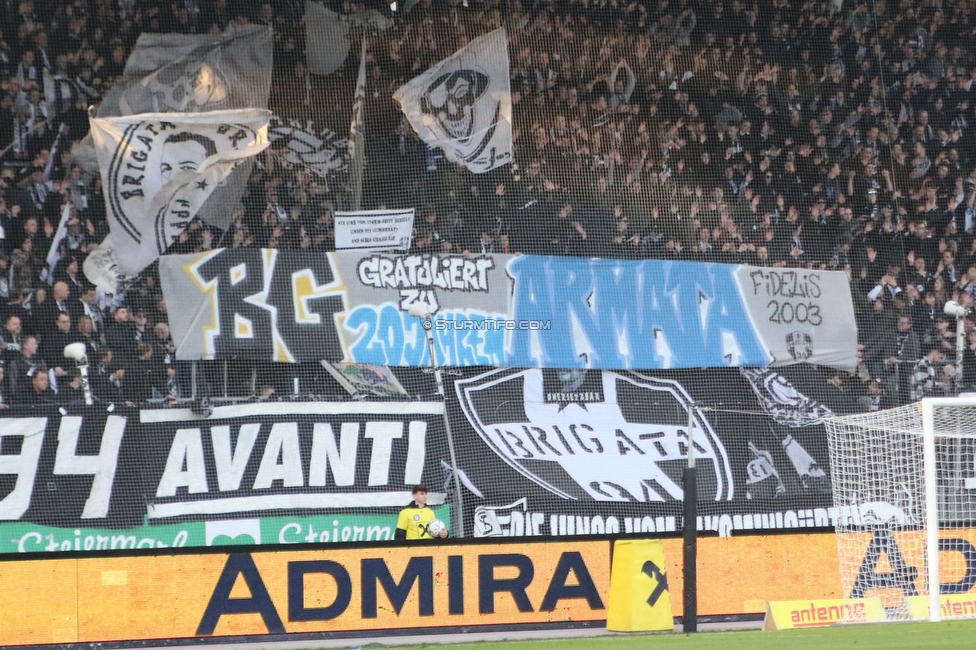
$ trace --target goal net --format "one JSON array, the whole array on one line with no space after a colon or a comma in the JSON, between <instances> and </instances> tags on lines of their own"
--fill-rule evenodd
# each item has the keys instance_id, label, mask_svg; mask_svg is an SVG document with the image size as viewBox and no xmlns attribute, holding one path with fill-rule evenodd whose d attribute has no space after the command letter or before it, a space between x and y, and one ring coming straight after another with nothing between
<instances>
[{"instance_id":1,"label":"goal net","mask_svg":"<svg viewBox=\"0 0 976 650\"><path fill-rule=\"evenodd\" d=\"M969 563L976 562L976 549L957 532L976 526L976 469L973 464L976 447L976 398L938 398L883 411L825 419L831 464L841 582L847 597L880 596L891 617L939 620L943 614L939 595L968 592L976 582Z\"/></svg>"}]
</instances>

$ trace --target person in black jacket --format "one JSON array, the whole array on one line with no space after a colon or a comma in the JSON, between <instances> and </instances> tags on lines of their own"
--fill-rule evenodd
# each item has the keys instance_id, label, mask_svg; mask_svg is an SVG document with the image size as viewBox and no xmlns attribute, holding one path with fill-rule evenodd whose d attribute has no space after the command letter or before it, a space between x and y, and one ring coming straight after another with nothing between
<instances>
[{"instance_id":1,"label":"person in black jacket","mask_svg":"<svg viewBox=\"0 0 976 650\"><path fill-rule=\"evenodd\" d=\"M58 402L63 405L84 403L85 399L81 374L79 368L71 368L67 373L63 381L59 382L59 389L57 395Z\"/></svg>"},{"instance_id":2,"label":"person in black jacket","mask_svg":"<svg viewBox=\"0 0 976 650\"><path fill-rule=\"evenodd\" d=\"M116 404L124 403L133 405L126 400L125 389L125 367L121 363L112 361L105 366L98 369L93 379L92 384L94 395L99 401Z\"/></svg>"},{"instance_id":3,"label":"person in black jacket","mask_svg":"<svg viewBox=\"0 0 976 650\"><path fill-rule=\"evenodd\" d=\"M63 352L66 346L76 341L77 337L72 332L72 323L71 316L65 312L59 312L54 319L55 329L44 334L41 343L41 357L49 367L54 368L57 377L65 376L67 369L74 366L74 362L64 357Z\"/></svg>"},{"instance_id":4,"label":"person in black jacket","mask_svg":"<svg viewBox=\"0 0 976 650\"><path fill-rule=\"evenodd\" d=\"M130 314L127 307L121 306L116 309L113 322L107 326L105 336L106 342L115 355L116 359L125 361L135 358L136 336L136 327L130 319Z\"/></svg>"},{"instance_id":5,"label":"person in black jacket","mask_svg":"<svg viewBox=\"0 0 976 650\"><path fill-rule=\"evenodd\" d=\"M54 404L58 401L55 393L50 387L50 382L48 373L46 367L42 364L38 364L36 370L30 379L30 382L22 382L17 396L17 401L20 405L27 406L32 406L48 404Z\"/></svg>"},{"instance_id":6,"label":"person in black jacket","mask_svg":"<svg viewBox=\"0 0 976 650\"><path fill-rule=\"evenodd\" d=\"M139 343L136 347L136 360L129 365L125 377L125 393L126 399L136 403L145 402L152 398L154 390L163 395L166 391L167 377L165 368L161 360L154 358L152 346L148 343Z\"/></svg>"}]
</instances>

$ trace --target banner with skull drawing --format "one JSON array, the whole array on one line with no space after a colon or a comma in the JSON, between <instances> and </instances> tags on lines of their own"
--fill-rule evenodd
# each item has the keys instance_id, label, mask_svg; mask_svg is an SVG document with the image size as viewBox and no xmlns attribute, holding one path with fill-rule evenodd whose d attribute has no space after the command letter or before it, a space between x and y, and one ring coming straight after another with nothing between
<instances>
[{"instance_id":1,"label":"banner with skull drawing","mask_svg":"<svg viewBox=\"0 0 976 650\"><path fill-rule=\"evenodd\" d=\"M152 113L116 118L91 118L91 127L103 183L110 226L117 253L119 271L127 275L136 274L151 263L179 238L206 200L228 177L237 165L268 147L267 131L270 114L267 110L249 109L191 114Z\"/></svg>"},{"instance_id":2,"label":"banner with skull drawing","mask_svg":"<svg viewBox=\"0 0 976 650\"><path fill-rule=\"evenodd\" d=\"M109 90L99 107L97 117L104 118L155 112L195 113L208 111L253 108L267 108L272 74L272 29L251 24L243 26L232 23L224 33L200 35L143 33L138 39L132 53L127 60L122 79Z\"/></svg>"},{"instance_id":3,"label":"banner with skull drawing","mask_svg":"<svg viewBox=\"0 0 976 650\"><path fill-rule=\"evenodd\" d=\"M483 173L512 161L512 137L510 77L506 35L504 29L498 29L479 38L398 89L394 96L411 125L423 141L432 147L441 148L450 161L464 165L473 173Z\"/></svg>"}]
</instances>

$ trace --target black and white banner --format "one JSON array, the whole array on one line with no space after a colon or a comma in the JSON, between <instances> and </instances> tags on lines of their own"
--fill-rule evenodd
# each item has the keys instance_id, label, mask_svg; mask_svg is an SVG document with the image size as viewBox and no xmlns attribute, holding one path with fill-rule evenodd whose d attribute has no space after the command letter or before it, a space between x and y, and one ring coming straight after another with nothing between
<instances>
[{"instance_id":1,"label":"black and white banner","mask_svg":"<svg viewBox=\"0 0 976 650\"><path fill-rule=\"evenodd\" d=\"M855 517L866 504L852 504L847 513L833 507L830 490L828 451L822 418L851 407L842 393L829 391L818 369L806 365L774 370L728 369L643 373L624 371L524 369L468 370L453 382L452 399L448 404L459 467L474 489L465 490L466 527L476 536L565 535L680 531L683 498L682 473L688 461L689 439L693 441L698 471L700 528L726 534L756 528L830 527L842 516ZM689 405L692 411L693 431L689 437Z\"/></svg>"},{"instance_id":2,"label":"black and white banner","mask_svg":"<svg viewBox=\"0 0 976 650\"><path fill-rule=\"evenodd\" d=\"M408 250L411 244L415 210L411 208L402 210L373 210L353 212L336 212L335 217L335 237L337 250L352 249L375 250Z\"/></svg>"},{"instance_id":3,"label":"black and white banner","mask_svg":"<svg viewBox=\"0 0 976 650\"><path fill-rule=\"evenodd\" d=\"M816 367L805 365L775 370L715 369L654 372L528 369L465 369L448 384L447 407L462 493L466 534L473 536L551 536L674 532L682 529L682 473L693 443L698 467L700 528L728 535L751 529L829 528L869 517L905 517L897 505L875 500L834 505L830 489L830 464L822 418L852 409L846 394L828 385ZM342 402L258 402L216 407L208 416L188 409L87 409L63 415L56 410L5 411L0 419L0 526L17 523L58 528L119 529L196 522L235 521L329 513L391 516L411 500L411 485L427 483L432 505L457 505L442 401L354 400ZM689 405L693 429L689 437Z\"/></svg>"},{"instance_id":4,"label":"black and white banner","mask_svg":"<svg viewBox=\"0 0 976 650\"><path fill-rule=\"evenodd\" d=\"M148 113L124 117L91 119L91 128L99 163L119 270L124 274L134 275L150 264L176 241L210 196L228 177L237 165L268 147L267 128L270 114L267 110L247 109L198 113Z\"/></svg>"},{"instance_id":5,"label":"black and white banner","mask_svg":"<svg viewBox=\"0 0 976 650\"><path fill-rule=\"evenodd\" d=\"M500 28L475 40L397 90L394 97L419 137L431 147L441 148L450 161L464 165L473 173L483 173L512 161L512 117L509 63L505 30Z\"/></svg>"},{"instance_id":6,"label":"black and white banner","mask_svg":"<svg viewBox=\"0 0 976 650\"><path fill-rule=\"evenodd\" d=\"M450 468L441 402L353 401L347 402L259 403L217 407L208 418L188 409L124 410L91 409L63 417L54 408L48 413L5 411L0 424L0 522L22 521L64 528L78 526L116 528L136 526L148 518L149 523L344 511L395 513L412 500L411 486L425 481L431 485L431 505L445 503L446 466Z\"/></svg>"}]
</instances>

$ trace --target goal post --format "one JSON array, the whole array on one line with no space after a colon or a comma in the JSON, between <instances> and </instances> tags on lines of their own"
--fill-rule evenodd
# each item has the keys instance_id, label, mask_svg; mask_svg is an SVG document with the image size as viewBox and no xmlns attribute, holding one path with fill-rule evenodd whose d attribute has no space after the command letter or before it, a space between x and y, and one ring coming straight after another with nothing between
<instances>
[{"instance_id":1,"label":"goal post","mask_svg":"<svg viewBox=\"0 0 976 650\"><path fill-rule=\"evenodd\" d=\"M940 589L939 584L939 554L938 541L940 528L938 506L938 484L935 437L935 411L936 403L932 397L921 401L923 444L923 464L925 499L926 559L926 581L929 599L929 621L938 622L942 619L939 604Z\"/></svg>"},{"instance_id":2,"label":"goal post","mask_svg":"<svg viewBox=\"0 0 976 650\"><path fill-rule=\"evenodd\" d=\"M825 419L831 462L831 476L841 578L846 597L863 597L868 591L880 593L893 618L920 617L927 611L929 621L942 620L940 594L968 591L968 548L957 548L952 540L958 537L944 532L953 529L976 528L976 396L925 398L921 402L881 411Z\"/></svg>"}]
</instances>

